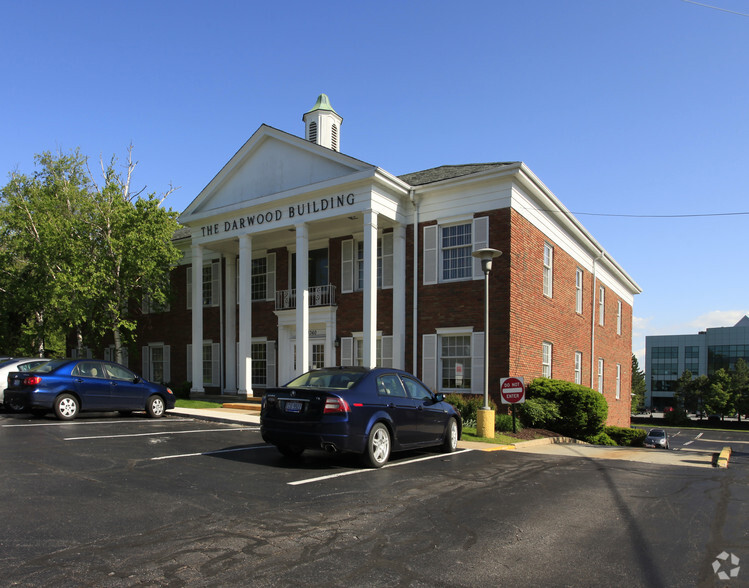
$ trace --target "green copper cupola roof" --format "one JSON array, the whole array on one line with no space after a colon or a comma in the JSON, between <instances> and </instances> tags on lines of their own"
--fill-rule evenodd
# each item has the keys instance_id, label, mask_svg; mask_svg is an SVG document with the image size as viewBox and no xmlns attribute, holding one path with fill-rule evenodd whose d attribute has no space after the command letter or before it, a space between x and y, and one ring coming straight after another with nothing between
<instances>
[{"instance_id":1,"label":"green copper cupola roof","mask_svg":"<svg viewBox=\"0 0 749 588\"><path fill-rule=\"evenodd\" d=\"M338 114L333 108L330 103L329 99L327 95L323 93L319 95L315 104L306 114L319 110L323 110L332 112Z\"/></svg>"}]
</instances>

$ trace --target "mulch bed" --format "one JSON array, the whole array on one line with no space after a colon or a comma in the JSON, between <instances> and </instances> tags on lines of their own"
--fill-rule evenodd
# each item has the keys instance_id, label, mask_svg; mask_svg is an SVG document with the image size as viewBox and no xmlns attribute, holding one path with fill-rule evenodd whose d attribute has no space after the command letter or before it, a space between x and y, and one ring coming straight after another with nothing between
<instances>
[{"instance_id":1,"label":"mulch bed","mask_svg":"<svg viewBox=\"0 0 749 588\"><path fill-rule=\"evenodd\" d=\"M531 440L542 437L556 437L560 436L559 434L545 429L524 428L516 433L506 432L500 434L518 438L520 440Z\"/></svg>"}]
</instances>

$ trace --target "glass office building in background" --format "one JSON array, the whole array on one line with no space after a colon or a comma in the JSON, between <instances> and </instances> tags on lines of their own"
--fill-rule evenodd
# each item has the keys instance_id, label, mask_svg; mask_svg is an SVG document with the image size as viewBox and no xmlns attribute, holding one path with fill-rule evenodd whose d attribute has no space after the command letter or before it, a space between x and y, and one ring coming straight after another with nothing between
<instances>
[{"instance_id":1,"label":"glass office building in background","mask_svg":"<svg viewBox=\"0 0 749 588\"><path fill-rule=\"evenodd\" d=\"M672 405L676 381L687 369L694 375L710 375L722 368L728 371L733 370L738 359L743 359L749 363L749 316L744 316L734 327L709 328L696 334L688 335L667 335L646 337L646 364L645 368L647 388L645 400L646 407L659 410Z\"/></svg>"}]
</instances>

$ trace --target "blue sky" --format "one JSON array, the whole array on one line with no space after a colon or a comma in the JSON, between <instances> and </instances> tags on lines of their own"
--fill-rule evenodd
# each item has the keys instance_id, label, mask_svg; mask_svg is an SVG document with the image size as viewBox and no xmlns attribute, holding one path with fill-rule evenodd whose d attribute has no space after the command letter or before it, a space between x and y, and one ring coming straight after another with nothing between
<instances>
[{"instance_id":1,"label":"blue sky","mask_svg":"<svg viewBox=\"0 0 749 588\"><path fill-rule=\"evenodd\" d=\"M644 368L644 335L692 333L708 327L731 326L749 311L746 247L749 213L749 200L746 172L749 167L749 0L537 0L352 2L142 1L132 2L0 0L0 65L0 173L32 172L35 153L80 148L96 165L100 156L124 158L130 142L139 163L133 184L159 194L178 186L165 205L181 212L262 123L302 136L302 115L324 91L343 118L341 151L398 175L444 164L523 160L644 289L635 299L633 349Z\"/></svg>"}]
</instances>

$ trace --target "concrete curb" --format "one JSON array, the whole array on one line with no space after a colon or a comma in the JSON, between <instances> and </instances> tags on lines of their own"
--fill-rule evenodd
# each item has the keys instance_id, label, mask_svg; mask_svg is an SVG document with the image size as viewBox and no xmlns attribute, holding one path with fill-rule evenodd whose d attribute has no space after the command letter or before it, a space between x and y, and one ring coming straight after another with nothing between
<instances>
[{"instance_id":1,"label":"concrete curb","mask_svg":"<svg viewBox=\"0 0 749 588\"><path fill-rule=\"evenodd\" d=\"M521 446L526 447L533 446L557 444L576 444L589 445L588 443L573 438L558 436L560 437L550 437L542 438L526 441L522 441L512 444L515 446Z\"/></svg>"},{"instance_id":2,"label":"concrete curb","mask_svg":"<svg viewBox=\"0 0 749 588\"><path fill-rule=\"evenodd\" d=\"M718 467L727 468L728 464L732 451L731 446L726 446L728 447L724 447L718 456L716 466Z\"/></svg>"}]
</instances>

